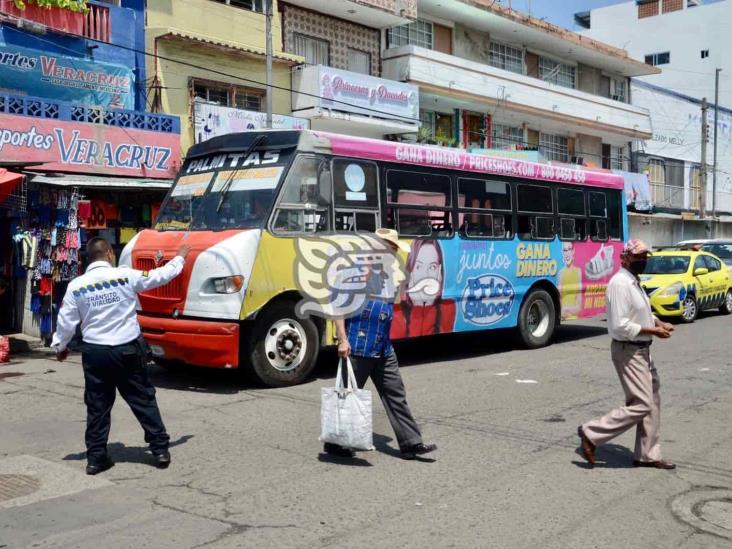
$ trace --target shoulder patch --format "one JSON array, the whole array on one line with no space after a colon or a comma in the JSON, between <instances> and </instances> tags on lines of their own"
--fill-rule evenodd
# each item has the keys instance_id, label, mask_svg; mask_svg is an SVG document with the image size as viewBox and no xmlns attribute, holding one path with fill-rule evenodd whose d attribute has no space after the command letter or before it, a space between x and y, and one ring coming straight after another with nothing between
<instances>
[{"instance_id":1,"label":"shoulder patch","mask_svg":"<svg viewBox=\"0 0 732 549\"><path fill-rule=\"evenodd\" d=\"M149 271L145 270L141 272L143 277L148 277L149 273Z\"/></svg>"}]
</instances>

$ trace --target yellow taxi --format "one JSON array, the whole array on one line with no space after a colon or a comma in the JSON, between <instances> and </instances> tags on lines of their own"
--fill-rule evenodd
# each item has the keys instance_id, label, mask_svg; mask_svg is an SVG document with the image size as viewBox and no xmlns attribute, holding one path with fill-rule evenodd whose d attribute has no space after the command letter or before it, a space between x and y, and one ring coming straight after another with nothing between
<instances>
[{"instance_id":1,"label":"yellow taxi","mask_svg":"<svg viewBox=\"0 0 732 549\"><path fill-rule=\"evenodd\" d=\"M648 295L655 314L661 317L678 317L685 322L694 322L700 311L717 308L726 315L732 313L732 273L727 265L714 255L704 252L692 250L666 250L654 252L649 258L644 272L640 277L641 285Z\"/></svg>"}]
</instances>

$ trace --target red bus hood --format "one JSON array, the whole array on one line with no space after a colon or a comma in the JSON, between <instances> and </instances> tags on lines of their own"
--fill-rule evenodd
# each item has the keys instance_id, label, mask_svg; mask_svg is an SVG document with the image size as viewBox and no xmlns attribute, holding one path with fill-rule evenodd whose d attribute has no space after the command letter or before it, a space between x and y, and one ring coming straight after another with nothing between
<instances>
[{"instance_id":1,"label":"red bus hood","mask_svg":"<svg viewBox=\"0 0 732 549\"><path fill-rule=\"evenodd\" d=\"M242 303L249 281L261 234L259 228L249 230L205 231L190 232L145 230L134 237L125 247L120 257L120 264L140 270L151 270L171 260L184 243L192 248L182 273L168 284L139 295L140 310L146 313L169 316L177 315L218 319L236 320L240 318ZM218 294L213 289L211 279L235 275L243 275L244 283L240 291L232 294Z\"/></svg>"}]
</instances>

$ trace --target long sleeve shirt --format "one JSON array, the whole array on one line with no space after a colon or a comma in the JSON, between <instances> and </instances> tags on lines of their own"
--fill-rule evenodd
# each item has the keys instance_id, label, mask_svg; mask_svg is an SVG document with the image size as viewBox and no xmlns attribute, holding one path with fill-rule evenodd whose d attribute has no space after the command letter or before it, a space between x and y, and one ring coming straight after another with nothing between
<instances>
[{"instance_id":1,"label":"long sleeve shirt","mask_svg":"<svg viewBox=\"0 0 732 549\"><path fill-rule=\"evenodd\" d=\"M648 297L641 287L637 278L625 268L621 268L611 279L606 289L607 317L608 332L611 338L618 341L650 341L652 336L639 334L642 328L651 328L656 324Z\"/></svg>"},{"instance_id":2,"label":"long sleeve shirt","mask_svg":"<svg viewBox=\"0 0 732 549\"><path fill-rule=\"evenodd\" d=\"M84 274L69 283L57 321L57 329L53 336L51 347L58 353L64 351L75 334L76 328L80 321L83 340L88 343L104 345L121 345L135 340L141 333L136 314L137 293L156 288L165 284L180 274L184 265L184 257L178 256L162 267L149 271L134 270L126 267L114 267L106 261L91 262Z\"/></svg>"}]
</instances>

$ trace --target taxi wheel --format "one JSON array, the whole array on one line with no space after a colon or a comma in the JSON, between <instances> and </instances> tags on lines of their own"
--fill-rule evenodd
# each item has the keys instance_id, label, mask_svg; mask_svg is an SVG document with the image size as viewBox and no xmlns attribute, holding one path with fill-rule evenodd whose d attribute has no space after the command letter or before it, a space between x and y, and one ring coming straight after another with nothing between
<instances>
[{"instance_id":1,"label":"taxi wheel","mask_svg":"<svg viewBox=\"0 0 732 549\"><path fill-rule=\"evenodd\" d=\"M725 297L725 300L723 304L720 308L720 310L722 313L727 315L732 314L732 289L729 289Z\"/></svg>"},{"instance_id":2,"label":"taxi wheel","mask_svg":"<svg viewBox=\"0 0 732 549\"><path fill-rule=\"evenodd\" d=\"M269 306L257 317L250 341L248 362L255 377L263 384L270 387L279 387L295 385L303 382L314 368L319 351L319 341L317 325L309 318L298 318L295 312L295 303L281 302Z\"/></svg>"},{"instance_id":3,"label":"taxi wheel","mask_svg":"<svg viewBox=\"0 0 732 549\"><path fill-rule=\"evenodd\" d=\"M686 323L693 323L698 316L699 311L697 302L694 296L688 295L683 302L684 310L682 314L682 320Z\"/></svg>"},{"instance_id":4,"label":"taxi wheel","mask_svg":"<svg viewBox=\"0 0 732 549\"><path fill-rule=\"evenodd\" d=\"M522 343L528 348L532 349L546 346L553 335L556 324L556 313L554 303L550 294L543 290L534 290L527 295L520 309L518 321L518 334Z\"/></svg>"}]
</instances>

